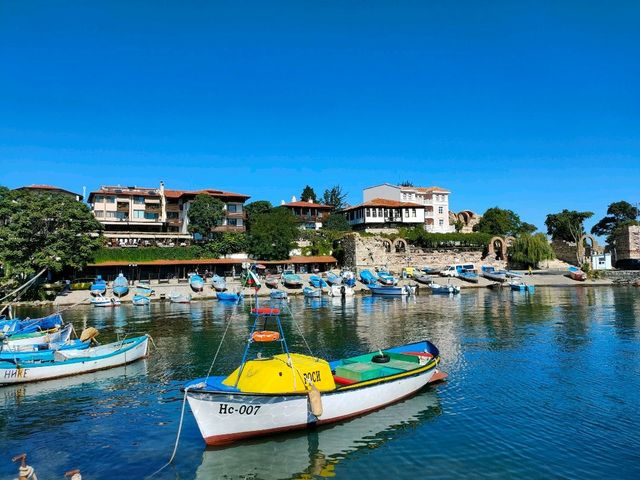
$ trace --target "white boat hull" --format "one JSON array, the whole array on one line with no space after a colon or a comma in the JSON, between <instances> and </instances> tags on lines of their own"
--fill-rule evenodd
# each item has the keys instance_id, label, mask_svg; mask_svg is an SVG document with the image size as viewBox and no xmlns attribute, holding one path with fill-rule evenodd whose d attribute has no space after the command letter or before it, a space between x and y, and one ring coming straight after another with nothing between
<instances>
[{"instance_id":1,"label":"white boat hull","mask_svg":"<svg viewBox=\"0 0 640 480\"><path fill-rule=\"evenodd\" d=\"M332 285L329 289L329 295L333 297L342 297L340 296L350 297L354 296L354 289L346 285Z\"/></svg>"},{"instance_id":2,"label":"white boat hull","mask_svg":"<svg viewBox=\"0 0 640 480\"><path fill-rule=\"evenodd\" d=\"M318 418L311 413L307 394L291 395L256 395L227 392L188 392L187 396L190 406L202 435L208 445L219 445L233 442L240 439L294 429L300 429L315 425L334 422L366 413L398 401L416 393L428 383L437 369L433 368L426 371L391 381L350 389L345 389L322 393L323 414Z\"/></svg>"},{"instance_id":3,"label":"white boat hull","mask_svg":"<svg viewBox=\"0 0 640 480\"><path fill-rule=\"evenodd\" d=\"M52 343L64 343L69 340L72 332L72 327L70 324L64 326L58 331L51 333L44 333L41 335L12 340L10 336L6 341L7 349L10 350L17 349L25 346Z\"/></svg>"},{"instance_id":4,"label":"white boat hull","mask_svg":"<svg viewBox=\"0 0 640 480\"><path fill-rule=\"evenodd\" d=\"M64 355L69 360L56 362L49 365L45 364L30 364L16 365L11 368L4 368L9 362L0 362L0 385L4 385L36 381L56 378L91 372L122 365L135 361L146 356L148 349L148 337L141 342L130 348L125 347L120 351L115 347L110 349L110 354L101 355L93 357L91 355L104 352L101 348L109 347L109 345L101 346L84 350L73 350L65 351Z\"/></svg>"}]
</instances>

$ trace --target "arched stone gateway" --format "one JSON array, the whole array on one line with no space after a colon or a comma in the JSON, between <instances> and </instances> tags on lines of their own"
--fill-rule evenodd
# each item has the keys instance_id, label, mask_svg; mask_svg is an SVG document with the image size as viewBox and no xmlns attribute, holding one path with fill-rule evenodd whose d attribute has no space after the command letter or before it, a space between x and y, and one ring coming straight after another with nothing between
<instances>
[{"instance_id":1,"label":"arched stone gateway","mask_svg":"<svg viewBox=\"0 0 640 480\"><path fill-rule=\"evenodd\" d=\"M397 253L405 253L407 250L407 243L405 239L399 238L394 241L394 246L396 254Z\"/></svg>"},{"instance_id":2,"label":"arched stone gateway","mask_svg":"<svg viewBox=\"0 0 640 480\"><path fill-rule=\"evenodd\" d=\"M586 261L587 257L597 253L601 253L601 248L597 242L594 236L586 234L581 236L578 242L577 247L577 256L578 260L582 262Z\"/></svg>"},{"instance_id":3,"label":"arched stone gateway","mask_svg":"<svg viewBox=\"0 0 640 480\"><path fill-rule=\"evenodd\" d=\"M507 258L507 248L513 239L513 237L508 237L504 238L499 236L494 236L490 241L488 247L488 255L494 257L499 260L503 260Z\"/></svg>"},{"instance_id":4,"label":"arched stone gateway","mask_svg":"<svg viewBox=\"0 0 640 480\"><path fill-rule=\"evenodd\" d=\"M382 245L386 253L390 253L391 251L391 243L390 241L385 239L381 239Z\"/></svg>"}]
</instances>

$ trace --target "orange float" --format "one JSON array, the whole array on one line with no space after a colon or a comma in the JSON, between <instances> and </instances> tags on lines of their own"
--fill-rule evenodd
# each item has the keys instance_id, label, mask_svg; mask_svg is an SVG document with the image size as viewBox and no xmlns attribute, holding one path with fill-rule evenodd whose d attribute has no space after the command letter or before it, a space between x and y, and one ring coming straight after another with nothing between
<instances>
[{"instance_id":1,"label":"orange float","mask_svg":"<svg viewBox=\"0 0 640 480\"><path fill-rule=\"evenodd\" d=\"M264 330L262 331L255 331L252 336L252 340L256 342L270 342L279 340L280 336L279 332L275 331L268 331Z\"/></svg>"}]
</instances>

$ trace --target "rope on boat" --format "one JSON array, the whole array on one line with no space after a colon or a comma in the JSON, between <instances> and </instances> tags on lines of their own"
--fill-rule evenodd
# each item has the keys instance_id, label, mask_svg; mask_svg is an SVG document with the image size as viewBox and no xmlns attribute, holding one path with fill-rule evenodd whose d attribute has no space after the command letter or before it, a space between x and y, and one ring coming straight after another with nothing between
<instances>
[{"instance_id":1,"label":"rope on boat","mask_svg":"<svg viewBox=\"0 0 640 480\"><path fill-rule=\"evenodd\" d=\"M305 337L301 328L296 320L292 310L291 309L289 304L287 301L286 306L288 311L291 317L292 321L292 322L298 330L299 333L302 338L305 345L311 356L315 356L312 351Z\"/></svg>"},{"instance_id":2,"label":"rope on boat","mask_svg":"<svg viewBox=\"0 0 640 480\"><path fill-rule=\"evenodd\" d=\"M14 295L24 289L27 288L36 281L36 279L40 277L43 273L47 271L48 268L44 268L34 277L29 280L21 286L11 292L0 299L0 302ZM0 314L8 307L11 305L11 302L4 307L0 310Z\"/></svg>"},{"instance_id":3,"label":"rope on boat","mask_svg":"<svg viewBox=\"0 0 640 480\"><path fill-rule=\"evenodd\" d=\"M229 328L231 324L231 322L230 317L227 321L227 325L223 333L223 335L220 341L217 349L207 374L205 382L208 382L210 375L217 358ZM185 391L185 396L186 394L186 389Z\"/></svg>"}]
</instances>

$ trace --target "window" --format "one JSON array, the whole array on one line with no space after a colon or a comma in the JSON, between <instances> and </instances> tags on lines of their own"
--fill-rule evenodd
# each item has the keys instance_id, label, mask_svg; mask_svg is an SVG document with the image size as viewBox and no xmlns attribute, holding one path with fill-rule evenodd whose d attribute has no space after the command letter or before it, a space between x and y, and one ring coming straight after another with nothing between
<instances>
[{"instance_id":1,"label":"window","mask_svg":"<svg viewBox=\"0 0 640 480\"><path fill-rule=\"evenodd\" d=\"M105 197L106 204L107 203L115 203L115 197L108 196L110 197Z\"/></svg>"},{"instance_id":2,"label":"window","mask_svg":"<svg viewBox=\"0 0 640 480\"><path fill-rule=\"evenodd\" d=\"M384 216L383 214L383 210L384 209L380 208L378 210L378 216L382 218Z\"/></svg>"},{"instance_id":3,"label":"window","mask_svg":"<svg viewBox=\"0 0 640 480\"><path fill-rule=\"evenodd\" d=\"M236 204L227 204L227 211L230 213L242 213L242 205Z\"/></svg>"},{"instance_id":4,"label":"window","mask_svg":"<svg viewBox=\"0 0 640 480\"><path fill-rule=\"evenodd\" d=\"M444 212L444 210L442 206L438 207L438 212L439 214L443 214Z\"/></svg>"},{"instance_id":5,"label":"window","mask_svg":"<svg viewBox=\"0 0 640 480\"><path fill-rule=\"evenodd\" d=\"M104 197L105 196L97 195L95 197L95 202L97 203L104 202Z\"/></svg>"},{"instance_id":6,"label":"window","mask_svg":"<svg viewBox=\"0 0 640 480\"><path fill-rule=\"evenodd\" d=\"M404 216L408 218L409 216L409 209L404 209Z\"/></svg>"},{"instance_id":7,"label":"window","mask_svg":"<svg viewBox=\"0 0 640 480\"><path fill-rule=\"evenodd\" d=\"M375 208L372 209L373 213L372 216L375 217L377 217L377 209Z\"/></svg>"},{"instance_id":8,"label":"window","mask_svg":"<svg viewBox=\"0 0 640 480\"><path fill-rule=\"evenodd\" d=\"M106 214L105 217L108 218L115 218L116 216L116 212L114 211L106 211L105 214Z\"/></svg>"},{"instance_id":9,"label":"window","mask_svg":"<svg viewBox=\"0 0 640 480\"><path fill-rule=\"evenodd\" d=\"M414 217L414 219L417 215L417 213L416 208L412 208L411 211L412 217Z\"/></svg>"},{"instance_id":10,"label":"window","mask_svg":"<svg viewBox=\"0 0 640 480\"><path fill-rule=\"evenodd\" d=\"M227 225L232 226L237 226L237 219L235 218L230 218L228 219L227 220Z\"/></svg>"},{"instance_id":11,"label":"window","mask_svg":"<svg viewBox=\"0 0 640 480\"><path fill-rule=\"evenodd\" d=\"M178 219L179 217L179 213L177 212L168 211L167 214L167 219Z\"/></svg>"},{"instance_id":12,"label":"window","mask_svg":"<svg viewBox=\"0 0 640 480\"><path fill-rule=\"evenodd\" d=\"M101 210L97 210L95 211L95 215L97 218L101 218L105 216L104 215L105 212Z\"/></svg>"},{"instance_id":13,"label":"window","mask_svg":"<svg viewBox=\"0 0 640 480\"><path fill-rule=\"evenodd\" d=\"M133 199L133 203L136 204L144 204L145 202L145 198L142 196L134 196Z\"/></svg>"},{"instance_id":14,"label":"window","mask_svg":"<svg viewBox=\"0 0 640 480\"><path fill-rule=\"evenodd\" d=\"M439 226L443 227L442 226L444 225L444 221L445 220L441 219L439 221Z\"/></svg>"},{"instance_id":15,"label":"window","mask_svg":"<svg viewBox=\"0 0 640 480\"><path fill-rule=\"evenodd\" d=\"M133 213L133 218L139 218L137 219L145 218L145 214L144 210L134 210Z\"/></svg>"},{"instance_id":16,"label":"window","mask_svg":"<svg viewBox=\"0 0 640 480\"><path fill-rule=\"evenodd\" d=\"M144 218L148 220L158 220L160 214L156 213L145 212L144 214Z\"/></svg>"},{"instance_id":17,"label":"window","mask_svg":"<svg viewBox=\"0 0 640 480\"><path fill-rule=\"evenodd\" d=\"M366 217L370 217L371 215L371 210L370 208L366 208Z\"/></svg>"},{"instance_id":18,"label":"window","mask_svg":"<svg viewBox=\"0 0 640 480\"><path fill-rule=\"evenodd\" d=\"M128 217L128 213L124 212L115 212L115 218L117 218L119 220L126 220Z\"/></svg>"}]
</instances>

